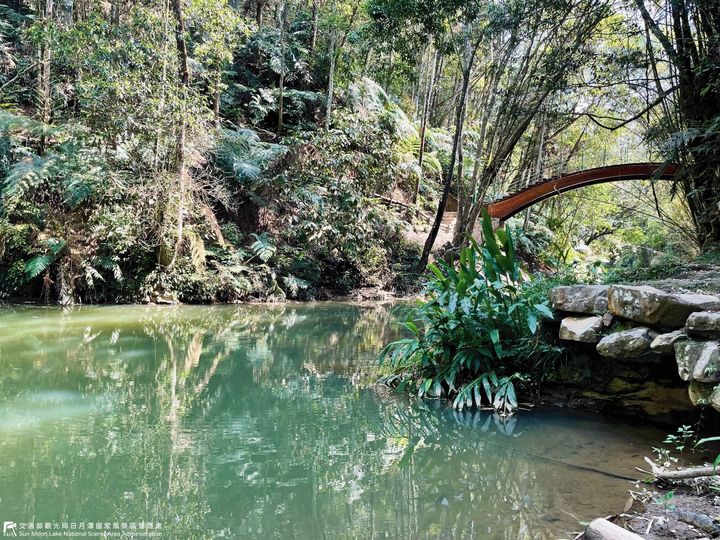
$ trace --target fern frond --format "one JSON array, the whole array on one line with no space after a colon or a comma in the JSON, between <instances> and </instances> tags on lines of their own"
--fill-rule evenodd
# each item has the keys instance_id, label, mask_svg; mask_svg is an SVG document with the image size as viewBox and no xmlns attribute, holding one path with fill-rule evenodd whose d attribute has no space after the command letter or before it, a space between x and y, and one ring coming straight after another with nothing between
<instances>
[{"instance_id":1,"label":"fern frond","mask_svg":"<svg viewBox=\"0 0 720 540\"><path fill-rule=\"evenodd\" d=\"M296 297L300 290L307 290L311 284L307 281L297 277L290 274L291 275L284 276L282 280L290 297Z\"/></svg>"},{"instance_id":2,"label":"fern frond","mask_svg":"<svg viewBox=\"0 0 720 540\"><path fill-rule=\"evenodd\" d=\"M35 278L49 268L56 258L50 255L37 255L26 262L24 271L26 280L29 281Z\"/></svg>"},{"instance_id":3,"label":"fern frond","mask_svg":"<svg viewBox=\"0 0 720 540\"><path fill-rule=\"evenodd\" d=\"M10 201L24 198L32 191L38 188L51 176L53 167L55 163L55 156L43 157L34 155L14 164L10 169L6 177L2 192L3 199L7 206L11 206Z\"/></svg>"},{"instance_id":4,"label":"fern frond","mask_svg":"<svg viewBox=\"0 0 720 540\"><path fill-rule=\"evenodd\" d=\"M267 233L256 234L252 234L256 241L252 243L250 247L253 252L264 262L268 262L275 253L277 248L270 241L267 236Z\"/></svg>"}]
</instances>

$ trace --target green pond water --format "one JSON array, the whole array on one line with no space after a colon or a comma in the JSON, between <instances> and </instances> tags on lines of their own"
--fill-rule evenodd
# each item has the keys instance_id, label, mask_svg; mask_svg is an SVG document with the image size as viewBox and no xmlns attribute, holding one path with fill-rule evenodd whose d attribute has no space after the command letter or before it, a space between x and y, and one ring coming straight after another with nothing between
<instances>
[{"instance_id":1,"label":"green pond water","mask_svg":"<svg viewBox=\"0 0 720 540\"><path fill-rule=\"evenodd\" d=\"M0 523L11 522L18 535L117 536L133 532L137 536L172 538L297 538L301 539L442 538L509 539L534 538L571 538L581 522L622 508L636 467L665 432L559 409L543 409L521 413L506 422L488 412L453 413L440 402L423 403L371 383L370 368L379 348L397 334L397 307L321 304L225 307L93 307L68 311L38 308L0 309Z\"/></svg>"}]
</instances>

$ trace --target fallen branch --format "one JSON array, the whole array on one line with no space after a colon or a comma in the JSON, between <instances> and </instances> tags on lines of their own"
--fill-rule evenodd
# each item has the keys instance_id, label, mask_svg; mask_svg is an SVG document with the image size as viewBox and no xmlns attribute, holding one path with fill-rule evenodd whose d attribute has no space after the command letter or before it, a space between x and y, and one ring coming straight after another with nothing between
<instances>
[{"instance_id":1,"label":"fallen branch","mask_svg":"<svg viewBox=\"0 0 720 540\"><path fill-rule=\"evenodd\" d=\"M718 472L716 467L712 465L707 466L693 467L675 470L668 470L657 466L653 461L646 457L644 461L650 465L652 474L656 479L663 480L682 480L703 477L716 476Z\"/></svg>"},{"instance_id":2,"label":"fallen branch","mask_svg":"<svg viewBox=\"0 0 720 540\"><path fill-rule=\"evenodd\" d=\"M584 538L588 540L642 540L642 537L634 533L616 525L606 520L606 519L599 518L592 521L588 526L584 534Z\"/></svg>"}]
</instances>

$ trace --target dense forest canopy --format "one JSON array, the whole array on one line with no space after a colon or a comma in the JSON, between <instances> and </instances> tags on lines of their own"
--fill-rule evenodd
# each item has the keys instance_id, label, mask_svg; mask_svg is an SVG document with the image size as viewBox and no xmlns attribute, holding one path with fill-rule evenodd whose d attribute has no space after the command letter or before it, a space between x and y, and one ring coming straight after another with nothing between
<instances>
[{"instance_id":1,"label":"dense forest canopy","mask_svg":"<svg viewBox=\"0 0 720 540\"><path fill-rule=\"evenodd\" d=\"M470 0L109 0L4 0L0 10L0 297L55 301L236 301L254 298L322 298L368 287L402 291L415 286L430 257L456 253L476 230L484 204L516 187L564 172L615 163L639 162L678 163L677 182L649 180L592 186L535 205L509 223L523 256L534 268L588 272L711 251L720 241L720 2L716 0Z\"/></svg>"}]
</instances>

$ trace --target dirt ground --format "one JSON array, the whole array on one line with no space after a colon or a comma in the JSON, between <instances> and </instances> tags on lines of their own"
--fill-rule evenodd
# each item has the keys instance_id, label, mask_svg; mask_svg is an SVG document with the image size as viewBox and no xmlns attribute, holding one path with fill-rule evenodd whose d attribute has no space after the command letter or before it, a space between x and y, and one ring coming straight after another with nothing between
<instances>
[{"instance_id":1,"label":"dirt ground","mask_svg":"<svg viewBox=\"0 0 720 540\"><path fill-rule=\"evenodd\" d=\"M655 494L649 502L643 503L637 500L629 500L624 513L620 515L613 521L649 540L682 539L707 539L720 537L720 491L708 490L706 486L684 486L671 490L662 490L655 488Z\"/></svg>"}]
</instances>

